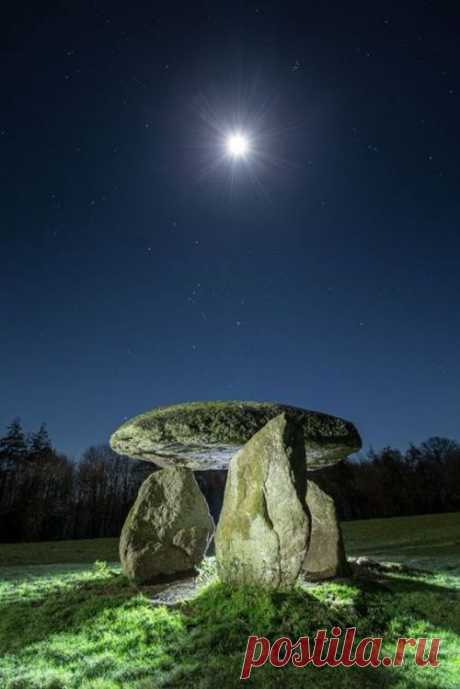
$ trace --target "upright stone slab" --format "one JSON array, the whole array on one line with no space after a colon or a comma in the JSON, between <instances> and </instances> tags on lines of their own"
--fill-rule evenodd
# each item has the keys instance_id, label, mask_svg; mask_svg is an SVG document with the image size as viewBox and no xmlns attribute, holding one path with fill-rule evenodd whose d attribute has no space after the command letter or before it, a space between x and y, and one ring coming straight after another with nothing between
<instances>
[{"instance_id":1,"label":"upright stone slab","mask_svg":"<svg viewBox=\"0 0 460 689\"><path fill-rule=\"evenodd\" d=\"M311 519L311 532L310 541L303 567L305 577L313 579L325 579L340 576L345 576L349 574L349 569L346 558L341 530L337 518L335 504L333 498L320 489L316 483L309 479L307 483L306 502Z\"/></svg>"},{"instance_id":2,"label":"upright stone slab","mask_svg":"<svg viewBox=\"0 0 460 689\"><path fill-rule=\"evenodd\" d=\"M256 584L271 588L288 587L295 582L302 568L309 540L309 518L305 507L306 469L304 437L301 425L281 414L270 421L249 440L230 462L222 511L215 536L216 554L219 576L223 581L233 584Z\"/></svg>"},{"instance_id":3,"label":"upright stone slab","mask_svg":"<svg viewBox=\"0 0 460 689\"><path fill-rule=\"evenodd\" d=\"M200 563L205 553L214 530L214 525L205 499L191 471L184 468L172 468L161 470L150 475L141 486L136 500L128 515L122 530L119 547L121 563L125 574L132 580L140 584L153 582L161 577L179 575L191 570Z\"/></svg>"}]
</instances>

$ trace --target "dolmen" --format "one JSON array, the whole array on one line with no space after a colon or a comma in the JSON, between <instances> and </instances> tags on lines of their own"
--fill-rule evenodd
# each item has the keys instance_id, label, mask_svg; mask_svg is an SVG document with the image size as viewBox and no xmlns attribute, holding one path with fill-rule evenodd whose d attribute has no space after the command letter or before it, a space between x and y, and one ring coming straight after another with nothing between
<instances>
[{"instance_id":1,"label":"dolmen","mask_svg":"<svg viewBox=\"0 0 460 689\"><path fill-rule=\"evenodd\" d=\"M341 418L278 403L225 401L221 402L196 402L159 407L125 422L110 438L111 447L119 454L152 462L162 469L151 474L143 484L123 527L120 539L120 556L123 569L132 581L143 584L157 581L163 577L178 578L194 570L203 558L214 532L218 573L221 580L232 585L252 584L276 589L291 587L300 576L317 580L347 575L348 569L341 532L333 499L320 488L314 477L361 447L361 439L353 424ZM192 472L211 469L227 469L228 473L222 510L216 530L205 499Z\"/></svg>"}]
</instances>

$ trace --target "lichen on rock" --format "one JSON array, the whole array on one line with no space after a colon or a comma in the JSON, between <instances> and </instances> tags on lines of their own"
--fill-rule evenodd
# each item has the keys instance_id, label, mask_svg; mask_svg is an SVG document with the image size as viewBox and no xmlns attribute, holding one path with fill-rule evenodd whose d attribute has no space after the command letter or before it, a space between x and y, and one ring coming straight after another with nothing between
<instances>
[{"instance_id":1,"label":"lichen on rock","mask_svg":"<svg viewBox=\"0 0 460 689\"><path fill-rule=\"evenodd\" d=\"M303 566L304 573L307 578L317 580L345 576L351 572L347 563L341 530L337 517L335 504L333 498L319 488L315 480L307 479L306 503L311 519L311 531L310 542Z\"/></svg>"},{"instance_id":2,"label":"lichen on rock","mask_svg":"<svg viewBox=\"0 0 460 689\"><path fill-rule=\"evenodd\" d=\"M284 413L270 421L250 439L231 461L227 481L223 506L215 537L217 566L220 578L230 584L255 584L270 588L282 588L291 586L296 580L301 570L309 540L309 519L305 506L306 472L304 439L301 426Z\"/></svg>"},{"instance_id":3,"label":"lichen on rock","mask_svg":"<svg viewBox=\"0 0 460 689\"><path fill-rule=\"evenodd\" d=\"M160 577L170 577L192 571L202 560L214 530L214 524L205 499L191 471L183 468L170 468L154 472L145 480L140 489L136 500L129 513L122 530L119 547L121 563L125 574L133 581L140 584L155 582Z\"/></svg>"},{"instance_id":4,"label":"lichen on rock","mask_svg":"<svg viewBox=\"0 0 460 689\"><path fill-rule=\"evenodd\" d=\"M308 466L313 469L337 462L361 447L361 440L355 427L349 421L326 414L277 403L236 401L219 401L215 402L195 402L159 407L126 421L111 437L111 446L118 453L153 462L159 466L185 466L194 470L221 469L227 468L233 455L270 420L281 414L294 421L302 428Z\"/></svg>"}]
</instances>

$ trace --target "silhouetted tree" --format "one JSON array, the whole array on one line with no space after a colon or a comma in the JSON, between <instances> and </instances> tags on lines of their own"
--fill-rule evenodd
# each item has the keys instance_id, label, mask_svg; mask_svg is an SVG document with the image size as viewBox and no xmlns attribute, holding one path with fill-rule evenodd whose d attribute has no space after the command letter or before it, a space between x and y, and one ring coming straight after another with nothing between
<instances>
[{"instance_id":1,"label":"silhouetted tree","mask_svg":"<svg viewBox=\"0 0 460 689\"><path fill-rule=\"evenodd\" d=\"M19 418L16 418L7 426L6 433L0 440L0 513L5 518L8 508L14 501L16 496L18 485L18 480L22 473L28 453L27 441Z\"/></svg>"},{"instance_id":2,"label":"silhouetted tree","mask_svg":"<svg viewBox=\"0 0 460 689\"><path fill-rule=\"evenodd\" d=\"M91 537L118 535L120 531L127 513L135 498L141 484L149 474L157 469L153 464L134 460L118 455L108 445L92 446L86 451L76 468L76 491L77 513L75 524L76 534Z\"/></svg>"},{"instance_id":3,"label":"silhouetted tree","mask_svg":"<svg viewBox=\"0 0 460 689\"><path fill-rule=\"evenodd\" d=\"M53 450L48 432L46 426L46 424L42 423L38 431L30 436L29 441L28 459L33 461L35 459L41 459L52 454Z\"/></svg>"}]
</instances>

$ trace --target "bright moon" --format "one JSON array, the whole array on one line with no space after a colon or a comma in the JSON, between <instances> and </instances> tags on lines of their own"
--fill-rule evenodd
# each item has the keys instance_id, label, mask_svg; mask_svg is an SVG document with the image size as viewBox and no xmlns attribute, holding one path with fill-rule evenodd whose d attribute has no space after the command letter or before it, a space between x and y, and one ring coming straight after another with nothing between
<instances>
[{"instance_id":1,"label":"bright moon","mask_svg":"<svg viewBox=\"0 0 460 689\"><path fill-rule=\"evenodd\" d=\"M242 134L238 133L232 135L227 138L226 146L228 154L234 157L243 157L249 150L249 140Z\"/></svg>"}]
</instances>

